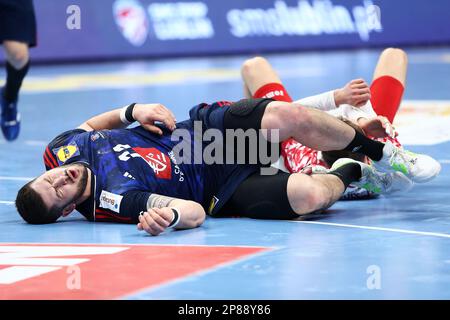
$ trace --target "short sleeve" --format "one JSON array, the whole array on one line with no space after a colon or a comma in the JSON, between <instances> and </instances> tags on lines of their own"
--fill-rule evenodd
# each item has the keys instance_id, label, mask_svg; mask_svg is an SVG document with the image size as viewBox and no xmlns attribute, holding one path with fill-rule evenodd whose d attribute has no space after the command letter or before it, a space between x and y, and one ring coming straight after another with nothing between
<instances>
[{"instance_id":1,"label":"short sleeve","mask_svg":"<svg viewBox=\"0 0 450 320\"><path fill-rule=\"evenodd\" d=\"M49 170L59 166L59 164L55 150L69 144L72 139L79 134L87 132L82 129L73 129L75 130L70 130L62 133L55 138L49 143L44 152L43 158L46 170Z\"/></svg>"}]
</instances>

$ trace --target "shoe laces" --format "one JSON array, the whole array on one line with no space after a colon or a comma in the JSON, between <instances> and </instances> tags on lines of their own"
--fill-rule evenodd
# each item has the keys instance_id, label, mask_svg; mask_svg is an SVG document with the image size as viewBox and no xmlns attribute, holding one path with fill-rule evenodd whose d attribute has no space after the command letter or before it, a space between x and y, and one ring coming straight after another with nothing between
<instances>
[{"instance_id":1,"label":"shoe laces","mask_svg":"<svg viewBox=\"0 0 450 320\"><path fill-rule=\"evenodd\" d=\"M396 147L394 147L393 150L392 154L390 158L390 162L391 166L396 167L397 171L399 171L405 174L408 174L409 169L415 165L417 161L417 155L409 151L403 150ZM405 164L406 168L402 169L401 164ZM400 159L402 161L396 161L396 159ZM396 164L400 163L400 165Z\"/></svg>"}]
</instances>

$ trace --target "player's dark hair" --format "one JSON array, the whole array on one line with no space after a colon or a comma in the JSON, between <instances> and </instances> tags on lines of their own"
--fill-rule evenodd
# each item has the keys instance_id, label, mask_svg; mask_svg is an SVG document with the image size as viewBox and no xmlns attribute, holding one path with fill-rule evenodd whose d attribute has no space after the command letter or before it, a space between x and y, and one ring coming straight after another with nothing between
<instances>
[{"instance_id":1,"label":"player's dark hair","mask_svg":"<svg viewBox=\"0 0 450 320\"><path fill-rule=\"evenodd\" d=\"M343 150L338 150L340 151L326 151L322 152L323 160L331 167L335 161L341 158L350 158L361 162L365 162L364 161L365 156L361 154ZM338 117L338 120L339 119L352 127L357 131L365 135L362 129L357 125L351 121L346 119L342 117Z\"/></svg>"},{"instance_id":2,"label":"player's dark hair","mask_svg":"<svg viewBox=\"0 0 450 320\"><path fill-rule=\"evenodd\" d=\"M17 195L15 203L18 211L21 217L27 222L31 224L46 224L55 222L61 215L62 209L58 207L47 208L42 198L38 192L31 187L31 184L36 180L34 179L23 186L19 191Z\"/></svg>"}]
</instances>

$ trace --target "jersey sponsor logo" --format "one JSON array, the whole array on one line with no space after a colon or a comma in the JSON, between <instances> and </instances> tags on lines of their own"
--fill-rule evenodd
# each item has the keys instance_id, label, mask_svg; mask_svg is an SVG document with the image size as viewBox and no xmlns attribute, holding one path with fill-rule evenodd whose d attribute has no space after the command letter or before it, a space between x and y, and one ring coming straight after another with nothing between
<instances>
[{"instance_id":1,"label":"jersey sponsor logo","mask_svg":"<svg viewBox=\"0 0 450 320\"><path fill-rule=\"evenodd\" d=\"M114 18L121 32L125 39L135 46L138 47L142 46L145 42L147 38L149 30L149 22L144 8L137 0L119 0L114 3L113 8Z\"/></svg>"},{"instance_id":2,"label":"jersey sponsor logo","mask_svg":"<svg viewBox=\"0 0 450 320\"><path fill-rule=\"evenodd\" d=\"M60 165L64 164L66 161L75 156L81 155L80 154L79 149L76 143L75 142L71 142L70 144L59 148L53 149L53 153L55 154L59 164Z\"/></svg>"},{"instance_id":3,"label":"jersey sponsor logo","mask_svg":"<svg viewBox=\"0 0 450 320\"><path fill-rule=\"evenodd\" d=\"M120 204L123 198L123 196L108 192L109 191L102 190L100 197L100 207L103 208L111 210L115 212L119 213L120 209Z\"/></svg>"},{"instance_id":4,"label":"jersey sponsor logo","mask_svg":"<svg viewBox=\"0 0 450 320\"><path fill-rule=\"evenodd\" d=\"M172 171L171 161L167 155L155 148L142 148L136 147L132 149L143 158L153 170L157 178L164 179L171 179Z\"/></svg>"}]
</instances>

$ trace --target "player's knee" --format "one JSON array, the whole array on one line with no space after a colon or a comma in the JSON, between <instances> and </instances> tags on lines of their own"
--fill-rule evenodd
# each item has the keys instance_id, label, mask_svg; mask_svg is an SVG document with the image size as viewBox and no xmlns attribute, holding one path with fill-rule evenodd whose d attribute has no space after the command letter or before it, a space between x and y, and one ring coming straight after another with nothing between
<instances>
[{"instance_id":1,"label":"player's knee","mask_svg":"<svg viewBox=\"0 0 450 320\"><path fill-rule=\"evenodd\" d=\"M402 63L407 64L408 60L408 58L406 53L404 50L397 48L393 48L391 47L384 50L383 49L382 56L383 58Z\"/></svg>"},{"instance_id":2,"label":"player's knee","mask_svg":"<svg viewBox=\"0 0 450 320\"><path fill-rule=\"evenodd\" d=\"M28 61L29 57L28 53L26 49L19 48L16 48L9 50L8 55L7 53L8 61L13 67L17 69L21 69Z\"/></svg>"},{"instance_id":3,"label":"player's knee","mask_svg":"<svg viewBox=\"0 0 450 320\"><path fill-rule=\"evenodd\" d=\"M256 70L260 70L263 65L269 65L268 61L265 58L261 57L253 57L255 58L248 59L244 62L241 68L241 73L243 77L247 77L252 75L251 74Z\"/></svg>"},{"instance_id":4,"label":"player's knee","mask_svg":"<svg viewBox=\"0 0 450 320\"><path fill-rule=\"evenodd\" d=\"M303 106L298 104L291 103L286 105L280 114L281 120L288 126L294 128L301 128L305 134L309 132L309 128L312 123L311 115L307 108Z\"/></svg>"},{"instance_id":5,"label":"player's knee","mask_svg":"<svg viewBox=\"0 0 450 320\"><path fill-rule=\"evenodd\" d=\"M309 188L304 189L302 196L298 198L291 201L291 206L293 210L296 214L301 215L312 213L322 209L326 207L328 202L328 195L326 191L319 183L313 183L307 187Z\"/></svg>"},{"instance_id":6,"label":"player's knee","mask_svg":"<svg viewBox=\"0 0 450 320\"><path fill-rule=\"evenodd\" d=\"M309 201L309 209L308 213L314 212L323 209L328 205L329 201L329 194L322 184L317 184L312 188L311 188L309 196L310 200Z\"/></svg>"},{"instance_id":7,"label":"player's knee","mask_svg":"<svg viewBox=\"0 0 450 320\"><path fill-rule=\"evenodd\" d=\"M296 104L291 103L274 101L269 104L266 110L266 114L269 119L272 119L274 125L270 126L270 128L276 127L280 129L283 128L291 132L293 130L298 131L299 128L304 134L308 134L309 130L308 129L311 125L311 116L306 107Z\"/></svg>"}]
</instances>

